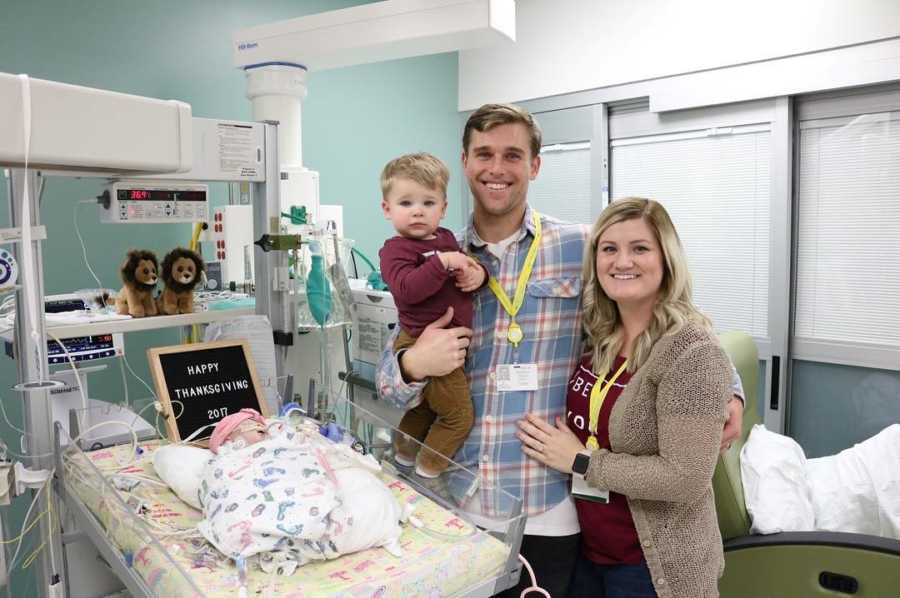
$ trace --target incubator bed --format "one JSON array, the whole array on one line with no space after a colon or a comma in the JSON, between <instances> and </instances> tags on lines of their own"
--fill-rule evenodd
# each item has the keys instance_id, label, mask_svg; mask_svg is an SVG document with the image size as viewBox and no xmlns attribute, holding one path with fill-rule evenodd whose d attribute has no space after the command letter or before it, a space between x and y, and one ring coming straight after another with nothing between
<instances>
[{"instance_id":1,"label":"incubator bed","mask_svg":"<svg viewBox=\"0 0 900 598\"><path fill-rule=\"evenodd\" d=\"M60 425L56 429L56 451L59 491L67 512L96 547L133 596L238 596L246 584L246 595L322 597L355 596L489 596L516 583L521 569L517 557L525 524L520 502L507 494L504 502L510 509L487 522L490 533L474 525L463 511L388 466L379 474L402 505L413 504L418 526L404 524L400 544L404 555L400 559L379 547L327 561L315 561L299 567L290 577L267 573L256 567L248 567L245 581L233 562L220 554L198 534L189 532L202 518L201 512L179 499L157 476L153 466L153 452L168 441L157 439L139 442L140 450L134 452L130 433L124 436L113 428L114 443L92 441L92 450L84 450L71 441ZM378 418L348 404L339 420L351 423L369 440L362 443L376 456L390 444L372 423ZM95 416L90 408L79 416L79 421L89 424ZM131 491L116 489L140 479L139 488ZM455 474L473 475L459 467Z\"/></svg>"}]
</instances>

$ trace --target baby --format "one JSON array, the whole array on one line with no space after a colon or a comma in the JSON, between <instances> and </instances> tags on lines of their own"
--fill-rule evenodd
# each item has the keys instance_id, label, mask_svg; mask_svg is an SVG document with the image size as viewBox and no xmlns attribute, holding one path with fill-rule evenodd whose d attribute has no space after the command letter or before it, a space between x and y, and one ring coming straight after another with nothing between
<instances>
[{"instance_id":1,"label":"baby","mask_svg":"<svg viewBox=\"0 0 900 598\"><path fill-rule=\"evenodd\" d=\"M223 554L237 560L253 557L265 572L289 575L305 562L336 558L340 555L380 546L399 557L400 524L408 514L384 483L375 475L381 468L371 456L361 455L345 444L335 443L321 435L318 425L310 419L296 428L278 421L268 422L255 410L244 409L219 421L210 440L210 449L215 455L204 467L199 495L204 517L198 524L198 531Z\"/></svg>"},{"instance_id":2,"label":"baby","mask_svg":"<svg viewBox=\"0 0 900 598\"><path fill-rule=\"evenodd\" d=\"M385 215L392 223L398 235L388 240L380 251L382 275L394 298L399 314L401 331L394 346L395 351L411 346L427 325L443 316L449 307L453 307L452 326L471 327L473 312L471 293L484 285L487 279L487 272L478 262L462 253L453 233L438 226L447 209L446 191L450 172L439 159L429 154L421 153L401 156L389 162L381 173L382 208ZM474 422L474 413L466 375L461 367L446 376L431 378L424 390L422 403L406 412L398 427L401 432L395 444L395 459L399 464L410 467L414 465L416 473L426 479L435 479L450 464L443 456L453 456L468 435ZM417 444L408 440L404 434L426 445L432 451L422 451L416 460Z\"/></svg>"},{"instance_id":3,"label":"baby","mask_svg":"<svg viewBox=\"0 0 900 598\"><path fill-rule=\"evenodd\" d=\"M225 417L215 427L209 443L209 449L214 453L218 454L220 448L224 443L232 444L234 448L240 448L254 444L269 437L266 422L259 412L246 408L239 412Z\"/></svg>"}]
</instances>

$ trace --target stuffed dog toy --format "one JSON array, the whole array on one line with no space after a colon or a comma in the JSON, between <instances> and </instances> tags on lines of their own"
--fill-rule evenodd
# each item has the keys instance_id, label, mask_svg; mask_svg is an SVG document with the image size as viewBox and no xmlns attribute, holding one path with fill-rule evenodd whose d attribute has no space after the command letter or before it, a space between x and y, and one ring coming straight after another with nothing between
<instances>
[{"instance_id":1,"label":"stuffed dog toy","mask_svg":"<svg viewBox=\"0 0 900 598\"><path fill-rule=\"evenodd\" d=\"M193 289L200 281L205 268L203 260L199 254L191 250L179 247L172 250L164 257L161 274L164 284L164 289L158 300L160 312L171 315L177 314L193 313Z\"/></svg>"},{"instance_id":2,"label":"stuffed dog toy","mask_svg":"<svg viewBox=\"0 0 900 598\"><path fill-rule=\"evenodd\" d=\"M120 273L124 284L116 299L117 313L124 315L130 315L136 318L140 317L157 315L158 311L153 295L158 279L158 264L156 256L152 251L144 250L130 250L120 269Z\"/></svg>"}]
</instances>

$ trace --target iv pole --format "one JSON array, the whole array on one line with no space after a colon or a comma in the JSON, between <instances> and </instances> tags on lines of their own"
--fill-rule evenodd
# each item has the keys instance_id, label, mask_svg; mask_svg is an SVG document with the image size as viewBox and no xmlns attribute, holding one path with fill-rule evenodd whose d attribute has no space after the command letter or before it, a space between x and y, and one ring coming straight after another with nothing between
<instances>
[{"instance_id":1,"label":"iv pole","mask_svg":"<svg viewBox=\"0 0 900 598\"><path fill-rule=\"evenodd\" d=\"M50 388L57 385L48 381L47 347L43 340L47 338L44 308L44 287L41 246L40 240L32 240L33 264L26 264L22 259L21 241L14 246L13 253L23 269L31 267L30 275L25 282L34 285L31 303L23 285L16 291L15 353L20 384L15 388L23 393L25 430L30 431L25 437L25 462L29 468L51 470L53 466L53 437L50 398ZM49 588L58 584L65 587L62 539L59 526L59 505L53 497L56 483L54 478L47 490L51 495L52 510L42 518L38 527L40 536L47 539L48 545L36 558L39 596L48 596ZM8 184L8 201L11 224L15 228L40 226L40 204L39 199L40 175L33 170L11 169ZM30 222L23 222L22 200L26 178L28 178ZM38 339L32 338L28 325L32 315L38 326ZM31 496L40 490L34 489Z\"/></svg>"}]
</instances>

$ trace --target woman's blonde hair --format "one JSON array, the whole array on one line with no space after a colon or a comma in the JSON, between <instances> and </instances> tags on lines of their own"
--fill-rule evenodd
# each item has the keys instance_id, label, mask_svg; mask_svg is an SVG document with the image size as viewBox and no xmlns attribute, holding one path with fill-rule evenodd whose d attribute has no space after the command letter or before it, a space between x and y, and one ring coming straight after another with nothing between
<instances>
[{"instance_id":1,"label":"woman's blonde hair","mask_svg":"<svg viewBox=\"0 0 900 598\"><path fill-rule=\"evenodd\" d=\"M691 279L685 254L676 230L667 212L659 202L643 198L629 197L612 202L602 213L592 229L583 260L583 323L588 339L588 345L593 351L593 370L599 375L605 375L609 370L624 341L619 311L616 303L606 295L598 279L596 265L596 252L600 237L611 225L641 217L653 232L662 252L663 262L663 273L658 297L649 326L634 342L630 355L625 356L629 359L628 371L634 372L646 361L655 343L663 336L677 332L689 321L711 329L711 322L695 308L691 298Z\"/></svg>"}]
</instances>

